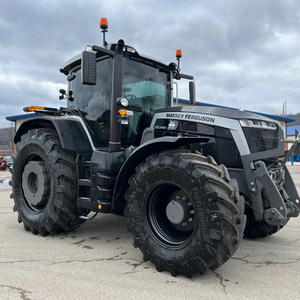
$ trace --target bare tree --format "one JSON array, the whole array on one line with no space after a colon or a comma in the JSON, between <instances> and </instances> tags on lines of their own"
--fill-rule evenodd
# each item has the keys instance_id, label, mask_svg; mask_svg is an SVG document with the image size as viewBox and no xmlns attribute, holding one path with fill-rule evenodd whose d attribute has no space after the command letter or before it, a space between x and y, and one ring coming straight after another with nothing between
<instances>
[{"instance_id":1,"label":"bare tree","mask_svg":"<svg viewBox=\"0 0 300 300\"><path fill-rule=\"evenodd\" d=\"M5 126L6 137L7 139L7 145L8 147L11 151L13 154L15 151L14 137L15 133L15 126L13 122L9 122L8 125Z\"/></svg>"}]
</instances>

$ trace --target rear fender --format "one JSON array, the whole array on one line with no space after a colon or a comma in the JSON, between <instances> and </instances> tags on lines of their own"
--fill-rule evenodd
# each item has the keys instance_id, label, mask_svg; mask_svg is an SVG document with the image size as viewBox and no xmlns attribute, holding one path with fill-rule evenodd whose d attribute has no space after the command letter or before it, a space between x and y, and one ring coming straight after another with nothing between
<instances>
[{"instance_id":1,"label":"rear fender","mask_svg":"<svg viewBox=\"0 0 300 300\"><path fill-rule=\"evenodd\" d=\"M21 136L30 130L38 128L51 128L55 130L58 134L62 147L67 150L73 151L77 154L92 154L92 148L88 138L81 123L73 120L68 120L61 118L57 118L37 117L23 122L16 133L14 140L15 144L16 144L21 140Z\"/></svg>"}]
</instances>

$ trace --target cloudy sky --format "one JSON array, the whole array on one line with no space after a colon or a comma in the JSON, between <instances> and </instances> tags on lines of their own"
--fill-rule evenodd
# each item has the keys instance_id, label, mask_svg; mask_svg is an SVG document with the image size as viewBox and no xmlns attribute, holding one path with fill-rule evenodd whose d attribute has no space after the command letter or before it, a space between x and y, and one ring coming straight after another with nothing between
<instances>
[{"instance_id":1,"label":"cloudy sky","mask_svg":"<svg viewBox=\"0 0 300 300\"><path fill-rule=\"evenodd\" d=\"M282 114L283 104L286 100L288 113L300 113L300 0L294 0L171 0L47 0L0 0L1 5L0 14L0 127L8 124L4 116L22 114L22 107L30 105L39 105L59 107L65 105L64 101L58 102L59 88L66 88L66 77L58 71L68 59L84 50L86 44L103 44L99 23L100 17L106 17L109 24L107 42L115 42L121 38L128 44L136 48L138 52L166 62L175 61L175 52L178 48L182 49L183 55L181 67L183 73L194 75L197 86L197 101L239 108L273 114ZM183 87L178 95L183 98L187 96Z\"/></svg>"}]
</instances>

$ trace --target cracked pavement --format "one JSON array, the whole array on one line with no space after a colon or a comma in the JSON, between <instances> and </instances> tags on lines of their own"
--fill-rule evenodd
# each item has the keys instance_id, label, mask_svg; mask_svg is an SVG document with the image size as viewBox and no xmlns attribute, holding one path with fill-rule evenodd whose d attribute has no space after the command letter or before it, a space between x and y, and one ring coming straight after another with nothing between
<instances>
[{"instance_id":1,"label":"cracked pavement","mask_svg":"<svg viewBox=\"0 0 300 300\"><path fill-rule=\"evenodd\" d=\"M300 288L298 282L300 271L300 218L291 219L287 225L272 237L256 240L243 240L240 247L232 258L223 266L202 276L196 274L191 280L182 276L173 277L167 272L158 273L151 262L144 262L140 250L132 247L133 239L131 234L127 232L127 218L113 215L98 215L93 221L87 222L79 228L69 233L44 237L24 231L23 226L17 222L17 214L12 211L13 202L10 198L10 187L0 187L0 243L1 247L0 262L0 300L79 299L159 299L296 299L300 299ZM290 166L292 170L292 175L297 185L300 186L300 166ZM1 172L0 179L9 178L10 173Z\"/></svg>"}]
</instances>

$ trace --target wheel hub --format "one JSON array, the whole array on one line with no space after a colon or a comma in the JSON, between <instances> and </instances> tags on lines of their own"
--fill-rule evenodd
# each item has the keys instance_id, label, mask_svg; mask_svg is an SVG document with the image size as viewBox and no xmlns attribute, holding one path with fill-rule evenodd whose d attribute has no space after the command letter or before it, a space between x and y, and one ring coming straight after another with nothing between
<instances>
[{"instance_id":1,"label":"wheel hub","mask_svg":"<svg viewBox=\"0 0 300 300\"><path fill-rule=\"evenodd\" d=\"M157 186L152 192L147 200L147 206L145 211L149 227L154 237L164 244L174 247L180 247L190 240L196 227L196 219L193 204L188 194L177 186L175 186L169 183L164 183Z\"/></svg>"},{"instance_id":2,"label":"wheel hub","mask_svg":"<svg viewBox=\"0 0 300 300\"><path fill-rule=\"evenodd\" d=\"M40 206L44 205L47 201L49 188L49 181L44 163L40 161L30 161L25 167L22 176L22 184L23 192L28 204L35 206Z\"/></svg>"},{"instance_id":3,"label":"wheel hub","mask_svg":"<svg viewBox=\"0 0 300 300\"><path fill-rule=\"evenodd\" d=\"M167 205L166 209L166 213L167 217L171 223L175 224L179 224L182 223L187 220L190 214L190 209L188 205L185 201L181 200L173 200Z\"/></svg>"},{"instance_id":4,"label":"wheel hub","mask_svg":"<svg viewBox=\"0 0 300 300\"><path fill-rule=\"evenodd\" d=\"M172 226L176 229L183 232L187 232L193 229L195 221L194 220L194 214L195 214L192 202L190 201L188 196L182 190L178 190L173 193L170 196L168 205L166 207L166 215Z\"/></svg>"}]
</instances>

